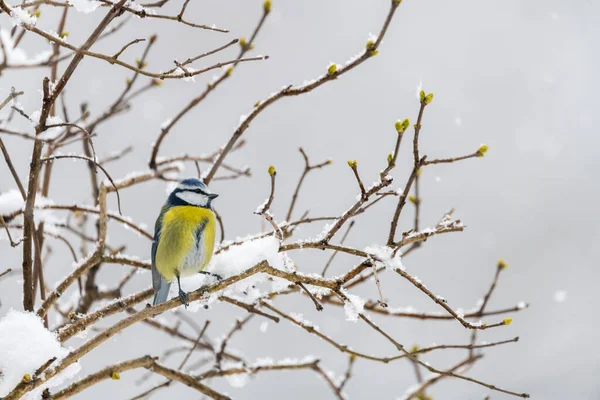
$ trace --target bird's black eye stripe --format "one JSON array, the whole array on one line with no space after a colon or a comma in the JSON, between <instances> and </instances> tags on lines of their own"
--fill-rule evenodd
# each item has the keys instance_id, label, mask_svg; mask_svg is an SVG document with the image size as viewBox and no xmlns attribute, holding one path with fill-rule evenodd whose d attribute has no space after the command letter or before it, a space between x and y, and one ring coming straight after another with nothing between
<instances>
[{"instance_id":1,"label":"bird's black eye stripe","mask_svg":"<svg viewBox=\"0 0 600 400\"><path fill-rule=\"evenodd\" d=\"M196 193L201 194L207 196L207 192L206 194L202 189L193 189L195 190L190 190Z\"/></svg>"}]
</instances>

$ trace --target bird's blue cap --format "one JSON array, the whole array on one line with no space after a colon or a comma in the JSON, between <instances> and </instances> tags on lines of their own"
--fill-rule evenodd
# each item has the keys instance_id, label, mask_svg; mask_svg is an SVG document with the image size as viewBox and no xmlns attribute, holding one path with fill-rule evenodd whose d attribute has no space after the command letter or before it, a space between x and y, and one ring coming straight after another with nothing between
<instances>
[{"instance_id":1,"label":"bird's blue cap","mask_svg":"<svg viewBox=\"0 0 600 400\"><path fill-rule=\"evenodd\" d=\"M192 187L196 187L202 189L207 189L207 186L200 180L196 178L190 177L192 178L187 178L183 180L179 183L178 188L183 189L187 186Z\"/></svg>"}]
</instances>

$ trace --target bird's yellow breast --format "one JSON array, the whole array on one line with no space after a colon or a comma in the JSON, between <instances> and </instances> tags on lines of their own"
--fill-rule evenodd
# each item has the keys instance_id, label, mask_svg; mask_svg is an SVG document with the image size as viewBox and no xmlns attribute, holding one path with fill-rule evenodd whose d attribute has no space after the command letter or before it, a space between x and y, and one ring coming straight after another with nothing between
<instances>
[{"instance_id":1,"label":"bird's yellow breast","mask_svg":"<svg viewBox=\"0 0 600 400\"><path fill-rule=\"evenodd\" d=\"M198 272L204 269L211 259L214 248L216 226L214 213L209 209L191 206L175 206L164 213L156 255L156 268L166 280L173 280L178 272L182 276ZM200 235L197 229L203 225L204 225Z\"/></svg>"}]
</instances>

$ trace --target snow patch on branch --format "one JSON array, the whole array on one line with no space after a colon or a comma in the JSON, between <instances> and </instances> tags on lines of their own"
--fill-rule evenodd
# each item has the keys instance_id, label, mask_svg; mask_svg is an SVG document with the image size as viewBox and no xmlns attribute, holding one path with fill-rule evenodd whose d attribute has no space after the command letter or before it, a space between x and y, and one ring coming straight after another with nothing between
<instances>
[{"instance_id":1,"label":"snow patch on branch","mask_svg":"<svg viewBox=\"0 0 600 400\"><path fill-rule=\"evenodd\" d=\"M34 26L37 21L37 17L33 16L26 10L19 7L12 7L8 6L11 10L10 14L13 26L24 26L22 25Z\"/></svg>"},{"instance_id":2,"label":"snow patch on branch","mask_svg":"<svg viewBox=\"0 0 600 400\"><path fill-rule=\"evenodd\" d=\"M365 300L356 295L351 294L344 290L342 290L345 296L347 297L348 301L344 301L344 309L346 314L347 320L353 322L357 322L360 314L364 311Z\"/></svg>"},{"instance_id":3,"label":"snow patch on branch","mask_svg":"<svg viewBox=\"0 0 600 400\"><path fill-rule=\"evenodd\" d=\"M42 320L33 313L12 310L0 320L0 372L0 396L5 396L22 380L25 374L29 374L32 379L36 370L49 360L54 357L60 360L69 354L69 350L61 346L55 335L44 327ZM58 386L78 373L80 369L79 363L75 363L66 368L63 372L52 378L36 389L28 394L27 399L37 399L45 388Z\"/></svg>"},{"instance_id":4,"label":"snow patch on branch","mask_svg":"<svg viewBox=\"0 0 600 400\"><path fill-rule=\"evenodd\" d=\"M65 128L63 127L55 127L47 129L38 136L39 139L46 140L51 140L56 139ZM30 122L34 128L39 124L39 120L41 116L41 110L35 110L30 116ZM48 116L46 120L46 125L51 125L60 124L64 122L60 117L56 116Z\"/></svg>"},{"instance_id":5,"label":"snow patch on branch","mask_svg":"<svg viewBox=\"0 0 600 400\"><path fill-rule=\"evenodd\" d=\"M44 222L46 226L46 230L51 233L59 233L58 225L63 224L65 219L58 218L50 209L43 209L44 206L53 205L53 201L38 194L36 197L36 211L34 215L34 220L36 224ZM6 216L25 209L25 203L20 193L17 189L12 189L4 193L0 194L0 215ZM23 224L23 216L22 214L9 221L14 224Z\"/></svg>"},{"instance_id":6,"label":"snow patch on branch","mask_svg":"<svg viewBox=\"0 0 600 400\"><path fill-rule=\"evenodd\" d=\"M375 261L377 266L383 266L389 270L393 270L397 269L404 270L401 260L401 253L399 250L394 257L393 253L394 249L390 247L386 246L368 246L364 251L374 256Z\"/></svg>"},{"instance_id":7,"label":"snow patch on branch","mask_svg":"<svg viewBox=\"0 0 600 400\"><path fill-rule=\"evenodd\" d=\"M68 3L74 7L77 11L82 13L87 14L94 12L101 4L99 1L91 0L68 0Z\"/></svg>"},{"instance_id":8,"label":"snow patch on branch","mask_svg":"<svg viewBox=\"0 0 600 400\"><path fill-rule=\"evenodd\" d=\"M253 267L263 261L267 261L271 267L289 272L294 270L293 263L286 254L279 252L280 243L277 238L271 236L245 242L239 245L232 246L227 250L214 256L206 271L219 275L224 279L241 273ZM267 284L266 274L260 273L248 277L226 288L222 294L251 304L264 294L261 290L263 284ZM200 274L182 280L182 287L186 290L195 290L204 284L211 282L216 278ZM268 292L278 289L283 286L280 278L268 282ZM199 309L200 303L191 303L190 310L193 311ZM208 298L204 304L209 304L214 301L216 293ZM172 285L171 294L176 295L178 285Z\"/></svg>"},{"instance_id":9,"label":"snow patch on branch","mask_svg":"<svg viewBox=\"0 0 600 400\"><path fill-rule=\"evenodd\" d=\"M43 63L48 61L53 53L50 49L39 53L30 58L29 58L27 54L23 49L14 47L14 41L8 31L4 30L0 30L0 40L2 43L4 48L4 52L0 52L0 59L1 63L7 62L5 63L9 66L28 65L33 65ZM4 60L4 56L6 56L6 60Z\"/></svg>"}]
</instances>

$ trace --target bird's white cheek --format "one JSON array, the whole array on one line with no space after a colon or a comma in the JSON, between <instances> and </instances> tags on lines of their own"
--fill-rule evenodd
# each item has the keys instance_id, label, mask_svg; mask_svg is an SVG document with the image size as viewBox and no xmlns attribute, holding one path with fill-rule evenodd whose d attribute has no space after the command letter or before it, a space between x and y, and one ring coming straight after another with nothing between
<instances>
[{"instance_id":1,"label":"bird's white cheek","mask_svg":"<svg viewBox=\"0 0 600 400\"><path fill-rule=\"evenodd\" d=\"M197 193L184 191L182 192L176 193L176 196L182 200L190 204L202 207L206 207L209 200L207 196Z\"/></svg>"}]
</instances>

